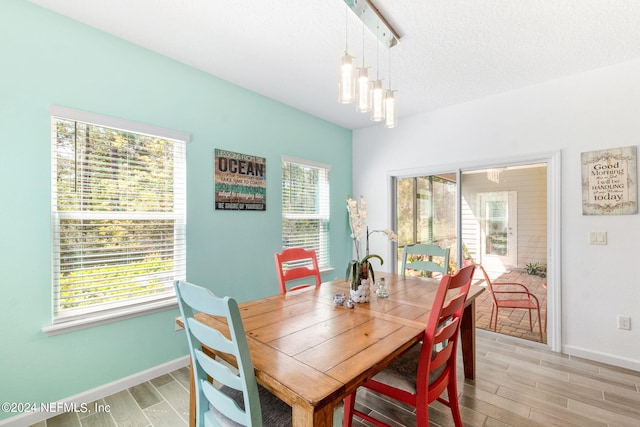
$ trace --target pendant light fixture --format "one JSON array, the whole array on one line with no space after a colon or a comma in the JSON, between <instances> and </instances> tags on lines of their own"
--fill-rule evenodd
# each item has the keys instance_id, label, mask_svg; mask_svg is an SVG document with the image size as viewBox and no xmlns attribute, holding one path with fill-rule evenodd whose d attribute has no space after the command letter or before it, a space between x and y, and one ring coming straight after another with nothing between
<instances>
[{"instance_id":1,"label":"pendant light fixture","mask_svg":"<svg viewBox=\"0 0 640 427\"><path fill-rule=\"evenodd\" d=\"M365 62L365 25L376 37L376 43L381 43L389 49L398 44L400 38L377 8L373 5L372 0L343 0L348 7L347 14L350 8L363 23L362 56L362 67L354 71L354 57L348 52L348 40L345 41L345 50L340 62L338 89L338 102L343 103L350 103L355 99L356 111L364 113L370 112L370 118L374 121L384 121L385 127L392 128L396 126L397 116L394 92L389 82L389 88L385 90L379 71L379 44L376 45L376 81L369 81L369 68ZM389 69L391 68L389 59Z\"/></svg>"},{"instance_id":2,"label":"pendant light fixture","mask_svg":"<svg viewBox=\"0 0 640 427\"><path fill-rule=\"evenodd\" d=\"M348 8L345 8L345 50L340 62L339 74L338 97L338 102L340 103L347 104L353 102L355 98L355 73L353 61L354 57L349 54L348 49Z\"/></svg>"},{"instance_id":3,"label":"pendant light fixture","mask_svg":"<svg viewBox=\"0 0 640 427\"><path fill-rule=\"evenodd\" d=\"M370 111L370 84L368 72L369 67L365 65L365 45L364 22L363 25L363 36L362 40L363 44L362 57L362 68L358 68L358 76L356 90L356 111L363 113L366 113Z\"/></svg>"}]
</instances>

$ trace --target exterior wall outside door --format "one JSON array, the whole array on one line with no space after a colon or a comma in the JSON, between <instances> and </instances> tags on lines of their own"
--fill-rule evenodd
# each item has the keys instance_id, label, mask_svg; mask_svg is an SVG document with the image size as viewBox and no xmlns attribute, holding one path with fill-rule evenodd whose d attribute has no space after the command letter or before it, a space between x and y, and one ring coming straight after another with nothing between
<instances>
[{"instance_id":1,"label":"exterior wall outside door","mask_svg":"<svg viewBox=\"0 0 640 427\"><path fill-rule=\"evenodd\" d=\"M495 169L462 172L462 238L467 251L476 262L488 263L487 268L512 268L524 268L527 263L546 263L547 232L546 199L546 165L533 165L529 167L503 168L497 174ZM511 259L502 257L496 247L493 248L497 253L487 257L487 242L483 236L486 232L485 214L486 204L481 203L481 195L501 193L505 194L509 192L517 193L517 200L511 201L512 207L510 216L515 216L511 238L516 239L506 244L515 246Z\"/></svg>"}]
</instances>

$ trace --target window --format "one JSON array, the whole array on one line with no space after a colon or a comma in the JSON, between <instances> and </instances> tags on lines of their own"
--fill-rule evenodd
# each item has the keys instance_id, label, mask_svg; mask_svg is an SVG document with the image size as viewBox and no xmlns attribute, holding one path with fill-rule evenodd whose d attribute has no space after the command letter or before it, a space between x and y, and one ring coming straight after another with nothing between
<instances>
[{"instance_id":1,"label":"window","mask_svg":"<svg viewBox=\"0 0 640 427\"><path fill-rule=\"evenodd\" d=\"M282 157L282 208L283 216L282 241L283 248L292 247L303 247L307 249L315 249L320 269L329 267L330 258L329 247L329 176L330 166L308 161Z\"/></svg>"},{"instance_id":2,"label":"window","mask_svg":"<svg viewBox=\"0 0 640 427\"><path fill-rule=\"evenodd\" d=\"M82 320L89 324L97 318L120 317L132 312L157 309L175 304L173 280L185 278L186 260L185 230L186 208L185 154L188 135L176 132L60 107L51 107L52 134L53 324Z\"/></svg>"}]
</instances>

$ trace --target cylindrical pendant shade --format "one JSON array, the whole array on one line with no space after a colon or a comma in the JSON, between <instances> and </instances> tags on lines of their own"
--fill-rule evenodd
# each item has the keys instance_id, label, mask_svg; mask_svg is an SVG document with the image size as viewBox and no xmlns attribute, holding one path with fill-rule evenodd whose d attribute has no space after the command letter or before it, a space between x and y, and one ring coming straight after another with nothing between
<instances>
[{"instance_id":1,"label":"cylindrical pendant shade","mask_svg":"<svg viewBox=\"0 0 640 427\"><path fill-rule=\"evenodd\" d=\"M347 104L353 102L355 97L355 78L353 62L353 57L346 50L341 59L339 73L338 96L338 102L340 103Z\"/></svg>"},{"instance_id":2,"label":"cylindrical pendant shade","mask_svg":"<svg viewBox=\"0 0 640 427\"><path fill-rule=\"evenodd\" d=\"M390 128L395 128L397 121L397 114L394 93L395 92L391 90L387 90L385 94L384 104L385 106L385 127Z\"/></svg>"},{"instance_id":3,"label":"cylindrical pendant shade","mask_svg":"<svg viewBox=\"0 0 640 427\"><path fill-rule=\"evenodd\" d=\"M363 68L358 68L358 77L356 91L356 111L360 112L365 113L370 111L370 83L368 73L368 68L367 67Z\"/></svg>"},{"instance_id":4,"label":"cylindrical pendant shade","mask_svg":"<svg viewBox=\"0 0 640 427\"><path fill-rule=\"evenodd\" d=\"M385 92L383 88L383 84L381 78L373 82L371 90L371 117L370 117L372 121L381 121L384 119L385 105Z\"/></svg>"}]
</instances>

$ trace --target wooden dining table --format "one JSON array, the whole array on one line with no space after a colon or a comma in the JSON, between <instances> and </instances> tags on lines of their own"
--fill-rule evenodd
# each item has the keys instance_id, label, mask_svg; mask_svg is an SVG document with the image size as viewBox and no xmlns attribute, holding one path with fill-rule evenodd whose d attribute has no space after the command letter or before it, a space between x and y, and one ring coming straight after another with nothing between
<instances>
[{"instance_id":1,"label":"wooden dining table","mask_svg":"<svg viewBox=\"0 0 640 427\"><path fill-rule=\"evenodd\" d=\"M345 397L388 365L420 340L427 322L439 280L397 275L389 273L376 273L376 277L385 277L391 293L388 298L377 298L373 289L369 303L358 303L352 308L334 304L334 294L349 294L349 284L341 278L317 286L239 304L257 382L292 407L292 423L294 427L333 426L334 407ZM467 300L461 326L461 338L465 378L475 379L475 299L485 289L472 284ZM215 328L226 330L225 320L200 313L196 317ZM192 375L190 399L190 425L195 426L195 395Z\"/></svg>"}]
</instances>

